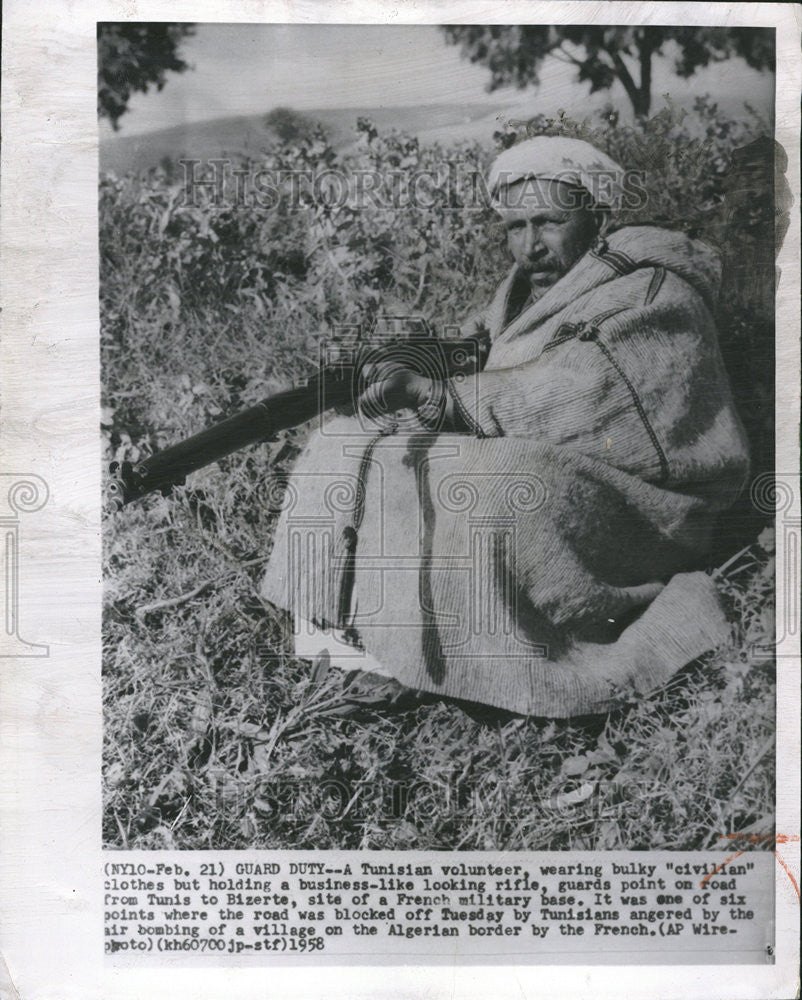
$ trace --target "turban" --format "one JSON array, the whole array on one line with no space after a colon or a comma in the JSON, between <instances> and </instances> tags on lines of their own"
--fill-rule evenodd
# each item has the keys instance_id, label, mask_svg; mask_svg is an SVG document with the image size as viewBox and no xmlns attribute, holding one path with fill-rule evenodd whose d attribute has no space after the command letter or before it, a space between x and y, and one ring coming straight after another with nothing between
<instances>
[{"instance_id":1,"label":"turban","mask_svg":"<svg viewBox=\"0 0 802 1000\"><path fill-rule=\"evenodd\" d=\"M519 143L502 152L492 164L488 178L489 194L498 201L501 189L517 182L533 178L558 181L587 190L596 206L612 209L620 208L624 189L625 171L618 163L586 141L564 137L537 136Z\"/></svg>"}]
</instances>

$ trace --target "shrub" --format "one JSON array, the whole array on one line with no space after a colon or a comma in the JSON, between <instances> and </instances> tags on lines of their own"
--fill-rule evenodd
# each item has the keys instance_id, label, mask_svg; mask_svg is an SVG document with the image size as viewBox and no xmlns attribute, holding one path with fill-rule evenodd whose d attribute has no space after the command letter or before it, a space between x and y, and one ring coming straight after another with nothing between
<instances>
[{"instance_id":1,"label":"shrub","mask_svg":"<svg viewBox=\"0 0 802 1000\"><path fill-rule=\"evenodd\" d=\"M222 411L308 370L321 340L342 325L370 328L381 314L420 314L436 329L457 323L488 298L507 263L500 228L486 205L481 180L491 154L476 144L427 148L403 134L380 135L368 120L359 120L361 143L354 149L338 155L320 130L313 130L254 159L201 173L189 199L184 181L170 182L162 169L143 177L102 177L100 189L101 317L105 402L128 427L143 428L156 435L182 429L163 392L170 373L213 385L216 405ZM643 207L621 214L620 224L652 222L688 232L714 244L725 256L725 281L719 317L722 346L752 445L755 472L773 468L773 182L771 149L755 141L764 125L752 114L741 122L724 117L715 105L699 98L692 115L670 106L642 124L621 126L609 112L594 123L539 117L496 136L501 145L522 134L567 134L587 138L631 169L642 170L647 197Z\"/></svg>"}]
</instances>

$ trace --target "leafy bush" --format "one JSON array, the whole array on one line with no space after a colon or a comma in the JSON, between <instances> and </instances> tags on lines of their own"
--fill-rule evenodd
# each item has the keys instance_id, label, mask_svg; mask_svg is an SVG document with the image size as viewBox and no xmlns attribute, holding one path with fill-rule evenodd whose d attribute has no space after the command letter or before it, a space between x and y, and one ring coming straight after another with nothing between
<instances>
[{"instance_id":1,"label":"leafy bush","mask_svg":"<svg viewBox=\"0 0 802 1000\"><path fill-rule=\"evenodd\" d=\"M181 374L213 386L217 407L226 410L310 369L321 340L343 325L369 329L381 314L420 314L436 329L458 322L488 298L507 263L500 227L486 205L482 179L491 154L477 145L422 148L415 139L395 134L379 136L369 121L360 120L360 146L338 156L320 130L267 152L262 158L199 174L189 196L184 181L169 183L160 169L143 178L102 177L100 191L101 298L105 400L126 427L145 428L156 436L181 430L156 372ZM619 224L652 222L685 231L720 248L727 266L719 320L723 348L752 444L755 472L773 468L773 179L771 150L757 141L763 125L754 116L742 122L729 119L703 98L690 116L670 106L639 126L622 126L608 113L597 124L539 117L497 137L502 145L523 134L570 134L589 139L630 169L642 171L647 197L641 208L621 213Z\"/></svg>"},{"instance_id":2,"label":"leafy bush","mask_svg":"<svg viewBox=\"0 0 802 1000\"><path fill-rule=\"evenodd\" d=\"M774 725L771 662L750 655L755 642L769 642L770 564L763 547L746 549L731 583L735 640L710 666L688 676L673 693L595 728L521 720L441 702L391 716L368 712L369 727L346 711L342 677L315 683L289 653L286 622L253 594L275 527L269 480L290 467L306 433L300 427L270 445L238 453L198 475L172 499L153 499L107 522L105 536L106 842L125 847L461 847L465 848L700 847L767 814L772 796L771 758L763 749ZM185 437L221 416L301 379L316 364L319 346L341 327L367 331L385 315L421 315L440 332L486 302L508 262L499 225L485 203L481 181L492 153L475 144L425 148L407 135L379 135L369 121L359 120L360 143L338 155L318 129L266 151L260 159L199 170L191 191L159 169L146 177L100 178L101 341L106 458L134 458ZM772 468L773 358L773 230L771 180L758 144L760 122L732 122L703 100L686 120L673 108L638 126L621 126L609 115L596 123L538 119L527 130L588 137L627 166L643 168L649 199L641 215L621 221L657 221L722 245L734 272L746 246L753 271L727 283L720 318L723 346L752 443L755 471ZM465 796L481 796L487 811L415 816L411 807L385 815L372 808L377 789L412 775L452 783L457 760ZM277 808L264 790L265 776L344 780L360 795L346 822L329 823L313 795L297 797L291 809ZM721 557L755 538L758 518L745 504L720 546ZM738 779L746 761L755 765L745 785Z\"/></svg>"}]
</instances>

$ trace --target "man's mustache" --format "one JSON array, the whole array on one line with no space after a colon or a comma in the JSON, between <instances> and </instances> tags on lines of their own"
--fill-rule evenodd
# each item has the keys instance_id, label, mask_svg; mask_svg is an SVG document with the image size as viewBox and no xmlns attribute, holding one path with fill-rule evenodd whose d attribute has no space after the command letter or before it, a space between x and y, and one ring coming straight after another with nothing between
<instances>
[{"instance_id":1,"label":"man's mustache","mask_svg":"<svg viewBox=\"0 0 802 1000\"><path fill-rule=\"evenodd\" d=\"M547 255L537 257L529 257L522 261L520 266L523 270L531 272L550 271L554 271L559 270L560 262Z\"/></svg>"}]
</instances>

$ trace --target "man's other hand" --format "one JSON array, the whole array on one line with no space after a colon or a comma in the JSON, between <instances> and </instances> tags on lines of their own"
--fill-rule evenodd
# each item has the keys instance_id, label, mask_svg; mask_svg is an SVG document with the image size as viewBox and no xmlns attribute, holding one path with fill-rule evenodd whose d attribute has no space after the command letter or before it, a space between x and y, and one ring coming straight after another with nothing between
<instances>
[{"instance_id":1,"label":"man's other hand","mask_svg":"<svg viewBox=\"0 0 802 1000\"><path fill-rule=\"evenodd\" d=\"M365 364L360 374L361 392L358 399L358 407L367 417L374 417L406 409L417 409L432 395L433 381L396 362L389 361Z\"/></svg>"}]
</instances>

